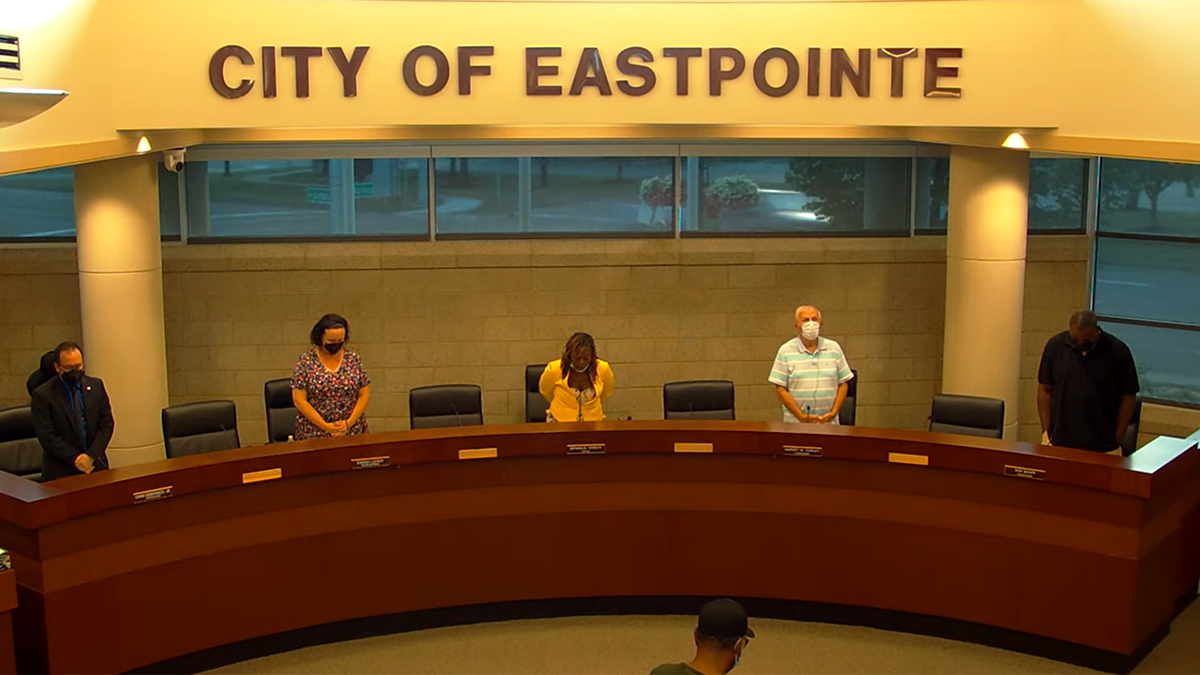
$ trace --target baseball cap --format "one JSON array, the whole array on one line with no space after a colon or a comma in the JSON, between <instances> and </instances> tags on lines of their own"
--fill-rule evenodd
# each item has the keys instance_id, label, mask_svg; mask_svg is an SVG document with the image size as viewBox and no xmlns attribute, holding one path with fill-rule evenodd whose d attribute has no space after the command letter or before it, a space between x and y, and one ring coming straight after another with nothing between
<instances>
[{"instance_id":1,"label":"baseball cap","mask_svg":"<svg viewBox=\"0 0 1200 675\"><path fill-rule=\"evenodd\" d=\"M728 598L722 598L706 603L701 609L698 621L698 631L706 635L718 638L729 638L754 637L754 632L749 628L746 612L740 603Z\"/></svg>"}]
</instances>

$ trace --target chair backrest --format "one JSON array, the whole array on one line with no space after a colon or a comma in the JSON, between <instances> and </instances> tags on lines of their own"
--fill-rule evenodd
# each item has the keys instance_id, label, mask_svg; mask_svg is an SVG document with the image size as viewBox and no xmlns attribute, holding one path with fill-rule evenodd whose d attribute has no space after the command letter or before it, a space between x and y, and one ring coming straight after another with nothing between
<instances>
[{"instance_id":1,"label":"chair backrest","mask_svg":"<svg viewBox=\"0 0 1200 675\"><path fill-rule=\"evenodd\" d=\"M264 388L264 392L266 411L266 419L269 443L285 442L294 434L297 412L292 400L291 381L288 377L266 381Z\"/></svg>"},{"instance_id":2,"label":"chair backrest","mask_svg":"<svg viewBox=\"0 0 1200 675\"><path fill-rule=\"evenodd\" d=\"M929 430L933 432L950 433L1000 439L1003 435L1005 402L1000 399L972 396L948 394L939 394L934 396L930 418Z\"/></svg>"},{"instance_id":3,"label":"chair backrest","mask_svg":"<svg viewBox=\"0 0 1200 675\"><path fill-rule=\"evenodd\" d=\"M696 419L729 420L735 419L734 382L726 380L695 380L666 383L663 388L664 419Z\"/></svg>"},{"instance_id":4,"label":"chair backrest","mask_svg":"<svg viewBox=\"0 0 1200 675\"><path fill-rule=\"evenodd\" d=\"M56 371L54 366L57 361L57 351L51 350L42 355L38 370L34 371L27 379L26 386L28 392L31 396L33 391L44 383L51 380L56 377Z\"/></svg>"},{"instance_id":5,"label":"chair backrest","mask_svg":"<svg viewBox=\"0 0 1200 675\"><path fill-rule=\"evenodd\" d=\"M852 379L847 383L848 387L847 395L839 412L838 421L840 425L850 426L854 426L856 421L856 409L857 395L858 373L856 369L851 369Z\"/></svg>"},{"instance_id":6,"label":"chair backrest","mask_svg":"<svg viewBox=\"0 0 1200 675\"><path fill-rule=\"evenodd\" d=\"M30 406L18 406L0 409L0 470L13 474L35 480L40 480L43 456L43 450L35 434Z\"/></svg>"},{"instance_id":7,"label":"chair backrest","mask_svg":"<svg viewBox=\"0 0 1200 675\"><path fill-rule=\"evenodd\" d=\"M1136 451L1140 424L1140 416L1142 405L1142 399L1140 394L1136 395L1134 411L1124 436L1120 441L1123 456L1128 456Z\"/></svg>"},{"instance_id":8,"label":"chair backrest","mask_svg":"<svg viewBox=\"0 0 1200 675\"><path fill-rule=\"evenodd\" d=\"M546 412L548 405L545 399L540 392L539 386L540 378L546 367L546 364L531 364L526 367L525 376L526 408L526 422L537 422L542 423L546 422Z\"/></svg>"},{"instance_id":9,"label":"chair backrest","mask_svg":"<svg viewBox=\"0 0 1200 675\"><path fill-rule=\"evenodd\" d=\"M236 404L231 400L215 400L171 406L162 410L162 424L167 458L172 458L218 451L240 447L237 426Z\"/></svg>"},{"instance_id":10,"label":"chair backrest","mask_svg":"<svg viewBox=\"0 0 1200 675\"><path fill-rule=\"evenodd\" d=\"M482 425L483 421L481 395L481 388L477 385L465 384L437 385L414 388L409 392L410 418L411 429Z\"/></svg>"}]
</instances>

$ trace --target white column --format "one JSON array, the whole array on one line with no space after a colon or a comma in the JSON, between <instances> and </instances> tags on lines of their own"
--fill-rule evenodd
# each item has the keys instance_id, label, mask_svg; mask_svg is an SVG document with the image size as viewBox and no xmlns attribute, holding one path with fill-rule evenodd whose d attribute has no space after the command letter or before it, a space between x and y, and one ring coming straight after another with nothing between
<instances>
[{"instance_id":1,"label":"white column","mask_svg":"<svg viewBox=\"0 0 1200 675\"><path fill-rule=\"evenodd\" d=\"M108 453L111 466L122 466L165 458L160 413L168 403L156 154L76 166L74 176L80 294L84 360L86 372L104 380L112 405L115 427Z\"/></svg>"},{"instance_id":2,"label":"white column","mask_svg":"<svg viewBox=\"0 0 1200 675\"><path fill-rule=\"evenodd\" d=\"M946 309L942 393L986 396L1005 400L1005 439L1016 439L1018 413L1027 227L1029 152L1001 149L955 147L951 150L948 224Z\"/></svg>"}]
</instances>

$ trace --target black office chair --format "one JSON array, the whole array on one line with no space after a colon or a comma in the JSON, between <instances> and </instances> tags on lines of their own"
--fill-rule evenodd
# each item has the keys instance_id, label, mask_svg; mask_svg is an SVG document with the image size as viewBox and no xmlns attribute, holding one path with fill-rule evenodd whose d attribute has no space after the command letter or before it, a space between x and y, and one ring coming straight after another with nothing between
<instances>
[{"instance_id":1,"label":"black office chair","mask_svg":"<svg viewBox=\"0 0 1200 675\"><path fill-rule=\"evenodd\" d=\"M293 401L289 377L267 381L264 387L264 392L266 411L266 420L269 443L286 442L294 434L297 414Z\"/></svg>"},{"instance_id":2,"label":"black office chair","mask_svg":"<svg viewBox=\"0 0 1200 675\"><path fill-rule=\"evenodd\" d=\"M410 412L410 428L415 429L483 425L481 389L478 385L458 384L456 385L437 385L421 387L410 390L409 398Z\"/></svg>"},{"instance_id":3,"label":"black office chair","mask_svg":"<svg viewBox=\"0 0 1200 675\"><path fill-rule=\"evenodd\" d=\"M548 406L547 402L540 392L539 385L540 378L546 367L546 364L533 364L527 366L525 371L526 413L526 422L535 422L542 423L546 422L546 413Z\"/></svg>"},{"instance_id":4,"label":"black office chair","mask_svg":"<svg viewBox=\"0 0 1200 675\"><path fill-rule=\"evenodd\" d=\"M734 382L726 380L695 380L666 383L663 388L664 420L683 419L735 420Z\"/></svg>"},{"instance_id":5,"label":"black office chair","mask_svg":"<svg viewBox=\"0 0 1200 675\"><path fill-rule=\"evenodd\" d=\"M946 394L934 395L928 431L1000 439L1003 435L1005 402L1000 399L973 396Z\"/></svg>"},{"instance_id":6,"label":"black office chair","mask_svg":"<svg viewBox=\"0 0 1200 675\"><path fill-rule=\"evenodd\" d=\"M1142 406L1142 399L1139 393L1135 400L1135 405L1132 417L1124 436L1120 441L1123 456L1129 456L1137 450L1137 446L1140 423L1140 417Z\"/></svg>"},{"instance_id":7,"label":"black office chair","mask_svg":"<svg viewBox=\"0 0 1200 675\"><path fill-rule=\"evenodd\" d=\"M857 384L859 379L857 370L851 369L853 376L851 380L847 383L848 387L847 395L839 412L838 421L840 425L854 426L856 421Z\"/></svg>"},{"instance_id":8,"label":"black office chair","mask_svg":"<svg viewBox=\"0 0 1200 675\"><path fill-rule=\"evenodd\" d=\"M171 406L162 410L162 426L167 458L173 458L219 451L241 447L237 427L236 405L233 401L215 400Z\"/></svg>"},{"instance_id":9,"label":"black office chair","mask_svg":"<svg viewBox=\"0 0 1200 675\"><path fill-rule=\"evenodd\" d=\"M35 434L30 406L19 406L0 409L0 470L36 481L40 481L42 468L43 450Z\"/></svg>"},{"instance_id":10,"label":"black office chair","mask_svg":"<svg viewBox=\"0 0 1200 675\"><path fill-rule=\"evenodd\" d=\"M31 396L33 391L44 383L53 379L57 376L57 372L54 367L57 360L57 351L51 350L41 355L39 369L35 371L27 378L26 387L28 392Z\"/></svg>"}]
</instances>

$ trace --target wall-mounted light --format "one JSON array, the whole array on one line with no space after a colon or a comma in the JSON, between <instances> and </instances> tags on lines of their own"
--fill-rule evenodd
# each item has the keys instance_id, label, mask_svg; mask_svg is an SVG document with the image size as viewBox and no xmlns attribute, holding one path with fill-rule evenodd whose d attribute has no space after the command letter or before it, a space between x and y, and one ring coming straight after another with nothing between
<instances>
[{"instance_id":1,"label":"wall-mounted light","mask_svg":"<svg viewBox=\"0 0 1200 675\"><path fill-rule=\"evenodd\" d=\"M70 94L66 90L36 89L14 87L12 88L0 88L0 128L19 123L40 114L57 104Z\"/></svg>"},{"instance_id":2,"label":"wall-mounted light","mask_svg":"<svg viewBox=\"0 0 1200 675\"><path fill-rule=\"evenodd\" d=\"M1002 144L1003 147L1013 149L1029 149L1029 146L1026 140L1022 134L1018 132L1011 132Z\"/></svg>"},{"instance_id":3,"label":"wall-mounted light","mask_svg":"<svg viewBox=\"0 0 1200 675\"><path fill-rule=\"evenodd\" d=\"M148 138L144 135L139 138L136 150L140 154L148 152L152 149L151 144Z\"/></svg>"}]
</instances>

